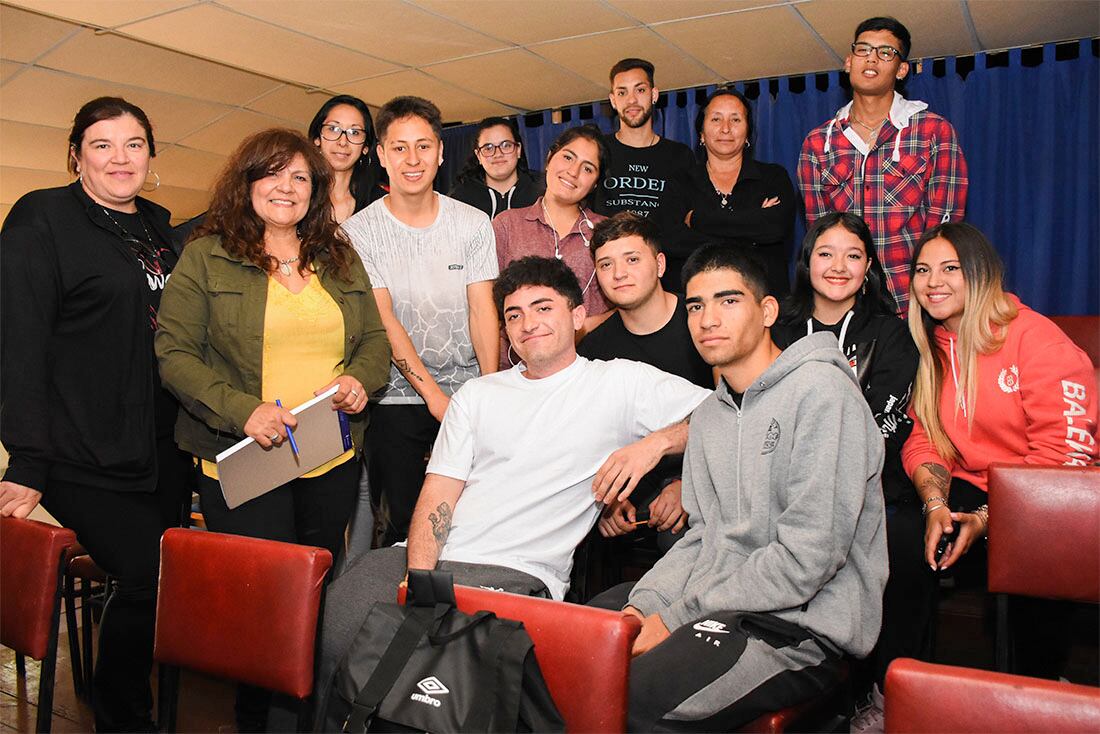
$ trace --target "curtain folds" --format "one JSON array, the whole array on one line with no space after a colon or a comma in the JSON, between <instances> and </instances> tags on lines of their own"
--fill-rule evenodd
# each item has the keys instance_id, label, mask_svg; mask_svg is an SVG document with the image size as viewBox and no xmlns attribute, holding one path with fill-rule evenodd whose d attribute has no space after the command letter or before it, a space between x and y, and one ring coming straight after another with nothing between
<instances>
[{"instance_id":1,"label":"curtain folds","mask_svg":"<svg viewBox=\"0 0 1100 734\"><path fill-rule=\"evenodd\" d=\"M1012 50L1004 54L978 54L964 77L958 73L962 59L946 58L943 77L932 74L933 63L925 63L922 74L911 74L904 95L924 102L955 125L971 172L966 219L986 232L1005 261L1008 287L1036 310L1048 314L1100 314L1100 84L1100 66L1092 39L1059 45L1063 59L1056 59L1055 43L1033 51ZM816 74L760 81L760 95L753 101L756 124L754 151L758 160L781 163L795 179L797 157L805 133L833 115L848 99L838 72L828 72L826 90L818 90ZM553 123L550 110L519 117L520 128L530 167L542 169L549 145L564 128L591 121L607 133L614 129L614 121L601 112L599 102L562 108L563 123ZM700 101L714 86L666 93L666 106L655 113L656 132L695 148L699 140L694 127ZM446 128L443 136L448 157L441 176L454 176L472 145L471 125ZM755 84L735 83L741 91Z\"/></svg>"}]
</instances>

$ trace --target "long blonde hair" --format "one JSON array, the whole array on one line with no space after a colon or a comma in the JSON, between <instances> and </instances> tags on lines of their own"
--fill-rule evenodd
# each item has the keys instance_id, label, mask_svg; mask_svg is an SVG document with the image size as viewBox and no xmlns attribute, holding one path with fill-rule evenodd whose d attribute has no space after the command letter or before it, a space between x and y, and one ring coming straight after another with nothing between
<instances>
[{"instance_id":1,"label":"long blonde hair","mask_svg":"<svg viewBox=\"0 0 1100 734\"><path fill-rule=\"evenodd\" d=\"M951 461L958 457L958 450L945 432L939 406L948 367L945 358L935 346L933 331L940 323L931 317L920 305L912 284L918 259L925 244L936 238L946 239L955 248L967 288L958 333L956 352L959 367L957 374L959 387L954 408L956 416L961 407L967 420L968 432L972 427L976 410L975 399L977 388L977 362L979 355L995 353L1003 346L1007 325L1018 315L1017 307L1003 289L1003 264L993 246L980 230L966 223L945 223L928 230L915 247L910 267L910 302L908 316L909 330L920 354L912 405L930 440L942 458Z\"/></svg>"}]
</instances>

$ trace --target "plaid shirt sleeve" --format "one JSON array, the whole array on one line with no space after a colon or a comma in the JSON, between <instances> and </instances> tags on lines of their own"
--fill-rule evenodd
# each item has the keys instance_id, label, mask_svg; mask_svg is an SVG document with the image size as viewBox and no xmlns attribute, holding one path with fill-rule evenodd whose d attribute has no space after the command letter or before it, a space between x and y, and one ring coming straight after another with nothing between
<instances>
[{"instance_id":1,"label":"plaid shirt sleeve","mask_svg":"<svg viewBox=\"0 0 1100 734\"><path fill-rule=\"evenodd\" d=\"M927 136L933 141L933 169L926 188L927 214L926 229L946 221L960 221L964 218L968 186L968 168L954 128L949 122L941 117L935 116L922 122L932 128Z\"/></svg>"},{"instance_id":2,"label":"plaid shirt sleeve","mask_svg":"<svg viewBox=\"0 0 1100 734\"><path fill-rule=\"evenodd\" d=\"M808 134L803 143L800 153L797 172L799 185L804 201L807 224L811 224L817 219L829 212L830 208L824 196L821 178L821 169L820 160L823 155L824 136L818 128Z\"/></svg>"}]
</instances>

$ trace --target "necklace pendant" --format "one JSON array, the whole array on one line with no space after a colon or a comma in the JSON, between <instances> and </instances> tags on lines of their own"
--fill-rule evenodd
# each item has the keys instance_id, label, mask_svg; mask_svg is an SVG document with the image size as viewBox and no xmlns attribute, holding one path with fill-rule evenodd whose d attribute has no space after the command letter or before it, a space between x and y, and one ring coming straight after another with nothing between
<instances>
[{"instance_id":1,"label":"necklace pendant","mask_svg":"<svg viewBox=\"0 0 1100 734\"><path fill-rule=\"evenodd\" d=\"M288 278L291 274L291 270L290 266L288 262L280 262L279 268L282 274Z\"/></svg>"},{"instance_id":2,"label":"necklace pendant","mask_svg":"<svg viewBox=\"0 0 1100 734\"><path fill-rule=\"evenodd\" d=\"M721 200L721 204L722 208L727 206L727 201L728 201L726 196L722 196Z\"/></svg>"}]
</instances>

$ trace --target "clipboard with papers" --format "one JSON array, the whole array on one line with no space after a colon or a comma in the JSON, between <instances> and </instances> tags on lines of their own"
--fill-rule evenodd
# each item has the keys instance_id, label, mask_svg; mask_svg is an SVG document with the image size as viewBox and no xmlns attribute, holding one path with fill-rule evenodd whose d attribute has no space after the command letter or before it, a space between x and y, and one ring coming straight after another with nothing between
<instances>
[{"instance_id":1,"label":"clipboard with papers","mask_svg":"<svg viewBox=\"0 0 1100 734\"><path fill-rule=\"evenodd\" d=\"M332 411L331 398L338 390L334 387L324 393L290 410L298 420L294 433L300 453L296 457L289 442L265 450L252 438L245 439L218 454L216 460L219 480L228 508L233 509L286 483L293 480L339 456L352 447L350 426L347 415L341 411Z\"/></svg>"}]
</instances>

